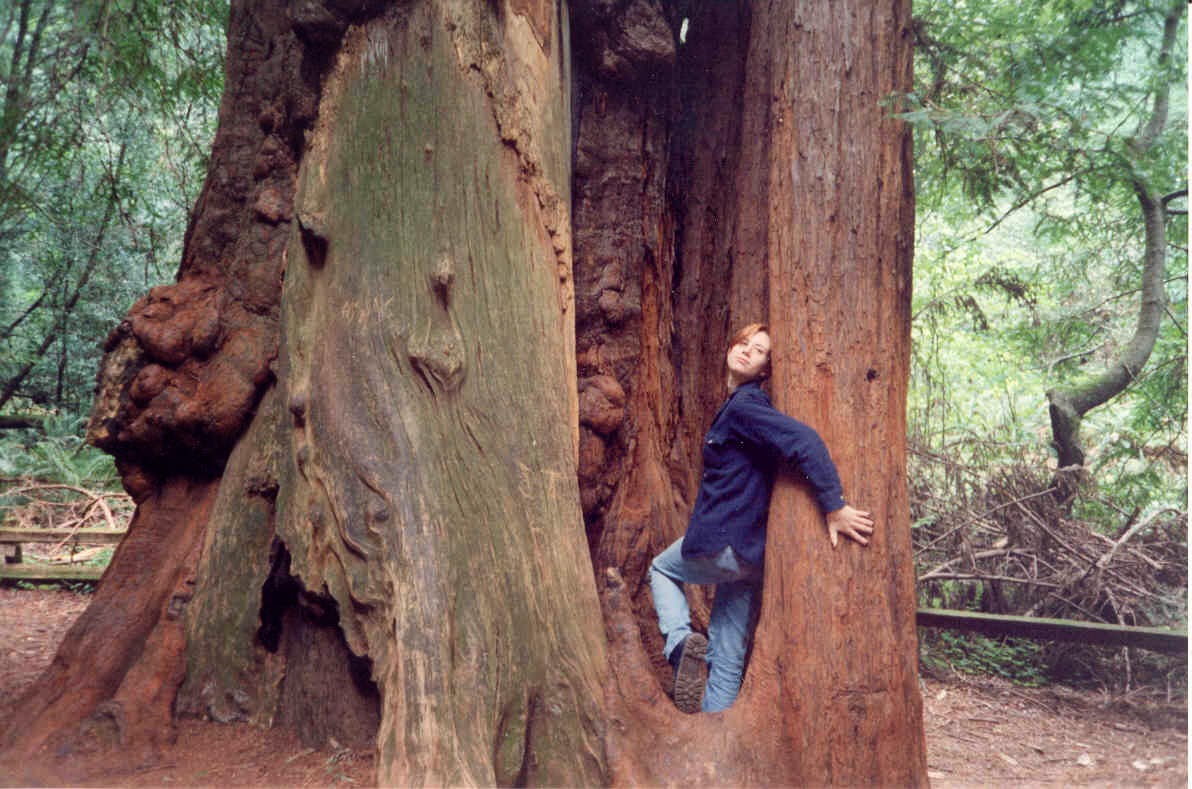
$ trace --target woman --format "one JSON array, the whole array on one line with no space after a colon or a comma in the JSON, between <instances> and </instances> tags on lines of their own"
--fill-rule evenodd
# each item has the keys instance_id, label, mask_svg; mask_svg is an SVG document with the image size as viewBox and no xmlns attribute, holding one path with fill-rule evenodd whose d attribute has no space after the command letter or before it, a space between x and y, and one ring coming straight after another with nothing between
<instances>
[{"instance_id":1,"label":"woman","mask_svg":"<svg viewBox=\"0 0 1192 789\"><path fill-rule=\"evenodd\" d=\"M665 643L664 652L675 671L674 696L676 705L684 712L717 712L730 706L739 692L751 631L751 613L763 565L767 516L774 475L780 469L793 467L809 482L819 506L826 515L831 546L836 547L840 533L866 546L874 525L869 513L846 505L838 473L821 438L813 429L776 410L760 386L770 372L770 338L765 324L750 324L733 336L726 358L729 397L717 413L703 445L703 471L696 501L686 534L655 558L650 567L651 590ZM689 610L683 587L685 583L717 585L707 638L692 631ZM704 680L705 663L708 667L706 686Z\"/></svg>"}]
</instances>

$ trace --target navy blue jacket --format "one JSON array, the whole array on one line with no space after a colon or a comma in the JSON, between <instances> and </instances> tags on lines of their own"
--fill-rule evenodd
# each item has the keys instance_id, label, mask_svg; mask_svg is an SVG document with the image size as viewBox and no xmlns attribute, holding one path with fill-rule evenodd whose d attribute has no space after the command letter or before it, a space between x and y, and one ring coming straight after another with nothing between
<instances>
[{"instance_id":1,"label":"navy blue jacket","mask_svg":"<svg viewBox=\"0 0 1192 789\"><path fill-rule=\"evenodd\" d=\"M787 465L800 472L810 484L820 509L826 514L844 506L843 491L836 468L822 439L812 428L776 410L757 381L740 385L720 408L706 436L702 451L703 471L695 505L682 546L682 555L690 557L717 553L730 544L741 558L760 567L763 561L768 510L775 473Z\"/></svg>"}]
</instances>

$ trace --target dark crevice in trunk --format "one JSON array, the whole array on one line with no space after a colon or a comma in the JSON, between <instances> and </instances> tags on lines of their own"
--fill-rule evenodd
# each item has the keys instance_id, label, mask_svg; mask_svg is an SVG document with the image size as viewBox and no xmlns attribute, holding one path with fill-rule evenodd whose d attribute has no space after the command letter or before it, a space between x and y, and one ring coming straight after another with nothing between
<instances>
[{"instance_id":1,"label":"dark crevice in trunk","mask_svg":"<svg viewBox=\"0 0 1192 789\"><path fill-rule=\"evenodd\" d=\"M334 598L309 591L290 572L291 557L284 543L276 538L271 547L271 572L262 587L258 640L268 652L284 654L286 668L281 687L277 721L293 728L307 746L322 746L331 741L354 747L373 747L381 714L381 695L372 677L372 662L369 657L353 654L347 644L339 624L339 608Z\"/></svg>"},{"instance_id":2,"label":"dark crevice in trunk","mask_svg":"<svg viewBox=\"0 0 1192 789\"><path fill-rule=\"evenodd\" d=\"M296 604L300 585L290 574L290 555L283 542L275 538L270 548L270 573L261 589L260 627L257 634L258 641L271 653L277 652L281 642L283 617L284 612Z\"/></svg>"}]
</instances>

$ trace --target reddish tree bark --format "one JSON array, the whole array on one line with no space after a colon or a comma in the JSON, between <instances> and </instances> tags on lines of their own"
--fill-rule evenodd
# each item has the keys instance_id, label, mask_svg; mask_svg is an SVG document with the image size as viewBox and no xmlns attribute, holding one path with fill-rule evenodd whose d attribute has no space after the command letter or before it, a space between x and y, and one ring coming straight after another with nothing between
<instances>
[{"instance_id":1,"label":"reddish tree bark","mask_svg":"<svg viewBox=\"0 0 1192 789\"><path fill-rule=\"evenodd\" d=\"M780 669L775 678L758 671L742 691L745 703L789 699L793 708L770 733L762 753L794 754L783 773L790 782L925 784L926 764L917 679L914 578L905 469L905 402L909 368L913 195L909 131L889 116L882 100L909 87L911 77L910 4L858 4L831 7L801 4L785 13L774 7L768 17L786 23L765 25L759 48L774 66L757 97L773 97L773 111L756 138L772 140L760 158L769 175L769 222L765 252L769 265L770 319L775 337L787 338L775 355L775 404L818 428L832 448L850 498L871 511L881 526L868 548L831 550L810 497L789 485L780 486L773 503L765 596L754 660ZM855 24L870 32L865 43L849 33Z\"/></svg>"},{"instance_id":2,"label":"reddish tree bark","mask_svg":"<svg viewBox=\"0 0 1192 789\"><path fill-rule=\"evenodd\" d=\"M635 245L622 244L624 277L641 293L642 339L620 364L626 414L603 446L619 446L633 461L607 465L581 479L597 570L620 570L603 578L615 687L609 699L618 783L697 781L718 784L924 783L926 767L916 672L914 600L904 454L913 214L909 137L906 127L888 117L881 100L910 86L909 5L785 3L707 4L692 11L688 44L681 49L666 99L679 105L666 137L671 164L666 186L630 190ZM817 428L829 443L853 501L874 511L881 530L867 550L851 544L832 552L822 518L808 494L788 481L781 484L773 502L761 621L742 694L735 706L717 715L682 716L663 695L668 675L642 574L651 557L681 533L695 493L701 437L724 394L723 356L730 330L757 319L770 322L775 345L773 393L777 406ZM577 170L576 262L580 304L606 296L582 292L608 265L587 244L596 227L581 221L583 201L602 199L606 226L615 227L622 198L602 172L585 180L583 144L624 121L607 109L612 99L591 101L581 110ZM653 140L650 109L630 101L640 120L636 139ZM631 173L636 151L619 148ZM664 210L653 209L660 194L669 196ZM608 81L597 66L593 79Z\"/></svg>"},{"instance_id":3,"label":"reddish tree bark","mask_svg":"<svg viewBox=\"0 0 1192 789\"><path fill-rule=\"evenodd\" d=\"M659 4L638 0L621 8L595 6L577 8L577 24L592 32L578 47L574 206L577 357L580 417L580 490L594 566L619 568L630 585L632 598L644 622L650 606L642 587L648 562L666 540L680 534L686 491L675 482L683 476L684 459L669 456L675 437L677 400L675 355L682 346L673 343L674 313L669 287L675 272L674 221L666 193L676 106L674 19L667 19Z\"/></svg>"}]
</instances>

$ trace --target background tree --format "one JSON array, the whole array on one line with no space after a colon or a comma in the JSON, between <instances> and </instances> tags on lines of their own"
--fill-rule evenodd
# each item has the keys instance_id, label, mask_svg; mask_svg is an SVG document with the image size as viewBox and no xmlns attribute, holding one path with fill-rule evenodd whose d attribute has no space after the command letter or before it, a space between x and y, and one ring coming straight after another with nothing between
<instances>
[{"instance_id":1,"label":"background tree","mask_svg":"<svg viewBox=\"0 0 1192 789\"><path fill-rule=\"evenodd\" d=\"M143 291L169 276L160 263L178 256L186 214L197 192L214 123L214 100L221 88L219 65L226 4L211 0L190 0L178 4L62 3L21 0L0 10L0 77L4 85L0 103L0 271L0 408L35 405L83 414L101 349L95 343Z\"/></svg>"},{"instance_id":2,"label":"background tree","mask_svg":"<svg viewBox=\"0 0 1192 789\"><path fill-rule=\"evenodd\" d=\"M1186 623L1186 222L1176 198L1186 182L1186 99L1178 87L1186 76L1184 5L1177 3L1076 3L983 5L978 14L962 5L922 3L916 7L919 60L911 121L918 126L918 229L915 296L915 357L911 398L912 496L923 603L1176 628ZM992 645L986 650L1007 656L1001 667L1025 664L1073 682L1085 677L1127 688L1142 660L1125 650L1095 652L1062 645ZM1059 400L1091 385L1153 342L1148 364L1132 361L1128 388L1086 413L1080 446L1054 436L1044 391ZM1083 454L1084 484L1072 486L1054 469L1073 460L1075 448ZM1182 665L1148 659L1154 682L1183 675ZM966 641L953 656L965 660L985 647ZM1162 223L1146 205L1167 205ZM1129 556L1112 547L1130 544Z\"/></svg>"},{"instance_id":3,"label":"background tree","mask_svg":"<svg viewBox=\"0 0 1192 789\"><path fill-rule=\"evenodd\" d=\"M927 179L938 196L954 178L978 209L990 212L994 228L1015 210L1034 209L1040 231L1073 239L1097 239L1139 295L1140 306L1130 340L1124 343L1083 336L1074 339L1081 345L1049 347L1053 372L1061 373L1093 356L1086 348L1098 346L1106 372L1052 388L1049 395L1053 439L1060 467L1084 464L1078 426L1086 413L1112 399L1140 378L1159 336L1169 300L1166 264L1169 246L1186 238L1186 220L1172 226L1171 202L1186 196L1186 104L1181 93L1171 96L1186 70L1184 23L1186 3L1152 3L993 5L979 14L964 14L927 3L920 7L920 35L925 65L916 97L922 107L904 116L928 131L922 139L938 151ZM1014 296L1017 284L992 272L984 283ZM1001 46L975 46L976 41L1001 42Z\"/></svg>"}]
</instances>

